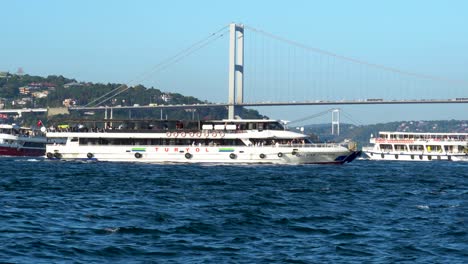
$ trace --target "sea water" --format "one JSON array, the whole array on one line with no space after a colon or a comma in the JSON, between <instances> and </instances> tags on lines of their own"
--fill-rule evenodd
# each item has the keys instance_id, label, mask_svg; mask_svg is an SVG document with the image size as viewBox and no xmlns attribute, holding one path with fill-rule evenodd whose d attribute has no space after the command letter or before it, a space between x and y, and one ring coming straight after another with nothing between
<instances>
[{"instance_id":1,"label":"sea water","mask_svg":"<svg viewBox=\"0 0 468 264\"><path fill-rule=\"evenodd\" d=\"M330 165L237 165L161 165L126 163L94 163L60 162L26 158L0 158L0 262L17 263L276 263L468 263L468 238L467 233L468 163L442 162L409 162L357 161L342 166Z\"/></svg>"}]
</instances>

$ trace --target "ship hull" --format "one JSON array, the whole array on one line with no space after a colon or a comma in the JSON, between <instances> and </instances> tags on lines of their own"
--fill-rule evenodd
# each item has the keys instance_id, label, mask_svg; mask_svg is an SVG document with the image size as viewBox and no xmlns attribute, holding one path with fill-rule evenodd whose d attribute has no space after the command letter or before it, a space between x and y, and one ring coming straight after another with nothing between
<instances>
[{"instance_id":1,"label":"ship hull","mask_svg":"<svg viewBox=\"0 0 468 264\"><path fill-rule=\"evenodd\" d=\"M462 153L455 154L437 153L430 153L432 154L424 153L404 153L398 152L400 153L390 152L383 152L369 151L364 151L369 160L375 160L398 161L468 161L468 154Z\"/></svg>"},{"instance_id":2,"label":"ship hull","mask_svg":"<svg viewBox=\"0 0 468 264\"><path fill-rule=\"evenodd\" d=\"M38 149L18 148L14 148L10 147L0 146L0 156L44 156L45 152L45 147L42 149Z\"/></svg>"},{"instance_id":3,"label":"ship hull","mask_svg":"<svg viewBox=\"0 0 468 264\"><path fill-rule=\"evenodd\" d=\"M212 163L235 164L257 163L272 164L341 164L353 161L358 156L358 152L349 150L341 147L319 148L293 148L271 147L204 147L158 146L121 146L93 147L81 146L75 149L68 147L57 145L51 145L47 147L47 158L53 159L122 162L166 163Z\"/></svg>"}]
</instances>

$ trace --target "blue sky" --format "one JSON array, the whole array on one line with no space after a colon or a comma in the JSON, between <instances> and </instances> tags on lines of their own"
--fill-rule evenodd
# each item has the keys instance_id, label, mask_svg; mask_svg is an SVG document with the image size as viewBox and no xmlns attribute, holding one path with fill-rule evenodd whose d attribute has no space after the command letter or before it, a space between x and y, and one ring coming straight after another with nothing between
<instances>
[{"instance_id":1,"label":"blue sky","mask_svg":"<svg viewBox=\"0 0 468 264\"><path fill-rule=\"evenodd\" d=\"M2 33L0 40L0 71L15 71L21 66L27 74L46 76L51 74L62 75L82 81L105 82L127 82L152 68L166 58L231 22L239 22L309 46L326 50L339 54L409 71L468 81L468 1L460 1L259 1L151 1L137 0L133 1L47 0L38 1L30 0L0 0ZM146 86L153 86L165 91L177 92L212 101L227 101L227 38L223 38L185 61L144 81ZM467 119L468 105L412 105L406 106L350 106L341 108L350 115L364 124L397 120ZM322 111L331 107L277 107L258 109L273 118L291 120ZM325 117L311 122L325 122L332 117ZM468 86L466 92L464 97L468 97Z\"/></svg>"}]
</instances>

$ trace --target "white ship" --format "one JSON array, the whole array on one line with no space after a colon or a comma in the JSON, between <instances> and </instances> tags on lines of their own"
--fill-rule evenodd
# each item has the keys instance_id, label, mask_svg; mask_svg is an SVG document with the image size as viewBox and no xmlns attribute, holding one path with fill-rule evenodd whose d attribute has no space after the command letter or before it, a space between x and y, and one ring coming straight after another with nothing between
<instances>
[{"instance_id":1,"label":"white ship","mask_svg":"<svg viewBox=\"0 0 468 264\"><path fill-rule=\"evenodd\" d=\"M50 144L46 146L46 157L50 159L71 160L86 160L122 162L171 163L221 163L225 164L242 163L299 164L342 164L354 160L360 153L352 143L342 144L313 144L308 136L302 133L286 130L283 122L274 120L250 120L234 119L232 120L202 121L146 121L144 128L142 123L126 123L122 121L112 120L112 126L107 120L106 127L100 128L88 128L81 126L74 129L66 127L47 132L47 138L65 139L65 144Z\"/></svg>"},{"instance_id":2,"label":"white ship","mask_svg":"<svg viewBox=\"0 0 468 264\"><path fill-rule=\"evenodd\" d=\"M391 160L414 161L428 161L437 160L460 161L468 161L468 133L419 133L397 132L380 132L377 138L371 136L370 141L373 147L365 147L361 150L372 160Z\"/></svg>"}]
</instances>

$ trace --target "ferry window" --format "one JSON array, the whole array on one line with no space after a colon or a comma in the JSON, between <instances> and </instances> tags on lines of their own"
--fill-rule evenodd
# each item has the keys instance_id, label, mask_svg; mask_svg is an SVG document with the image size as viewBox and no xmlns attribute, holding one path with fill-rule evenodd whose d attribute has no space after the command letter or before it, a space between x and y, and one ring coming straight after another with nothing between
<instances>
[{"instance_id":1,"label":"ferry window","mask_svg":"<svg viewBox=\"0 0 468 264\"><path fill-rule=\"evenodd\" d=\"M441 152L441 147L438 145L428 145L427 148L427 152Z\"/></svg>"},{"instance_id":2,"label":"ferry window","mask_svg":"<svg viewBox=\"0 0 468 264\"><path fill-rule=\"evenodd\" d=\"M453 151L453 146L444 146L444 148L445 152L449 153Z\"/></svg>"},{"instance_id":3,"label":"ferry window","mask_svg":"<svg viewBox=\"0 0 468 264\"><path fill-rule=\"evenodd\" d=\"M80 138L79 140L79 144L82 145L91 145L92 143L90 139L86 138Z\"/></svg>"},{"instance_id":4,"label":"ferry window","mask_svg":"<svg viewBox=\"0 0 468 264\"><path fill-rule=\"evenodd\" d=\"M110 141L110 145L131 145L131 141L129 139L117 138L115 139L109 139Z\"/></svg>"},{"instance_id":5,"label":"ferry window","mask_svg":"<svg viewBox=\"0 0 468 264\"><path fill-rule=\"evenodd\" d=\"M395 150L398 151L407 151L407 149L406 145L398 144L395 145Z\"/></svg>"},{"instance_id":6,"label":"ferry window","mask_svg":"<svg viewBox=\"0 0 468 264\"><path fill-rule=\"evenodd\" d=\"M192 143L193 142L189 139L178 139L176 142L177 145L184 145L188 146L186 145L191 145Z\"/></svg>"},{"instance_id":7,"label":"ferry window","mask_svg":"<svg viewBox=\"0 0 468 264\"><path fill-rule=\"evenodd\" d=\"M125 142L122 144L127 145L133 145L133 140L131 138L127 138L129 139L126 139L122 142Z\"/></svg>"},{"instance_id":8,"label":"ferry window","mask_svg":"<svg viewBox=\"0 0 468 264\"><path fill-rule=\"evenodd\" d=\"M258 123L258 130L261 131L264 129L264 124L262 123Z\"/></svg>"},{"instance_id":9,"label":"ferry window","mask_svg":"<svg viewBox=\"0 0 468 264\"><path fill-rule=\"evenodd\" d=\"M236 146L243 146L245 145L243 141L242 143L242 140L238 139L232 139L231 141L230 139L230 144Z\"/></svg>"},{"instance_id":10,"label":"ferry window","mask_svg":"<svg viewBox=\"0 0 468 264\"><path fill-rule=\"evenodd\" d=\"M148 141L147 139L135 139L134 141L134 145L147 145Z\"/></svg>"},{"instance_id":11,"label":"ferry window","mask_svg":"<svg viewBox=\"0 0 468 264\"><path fill-rule=\"evenodd\" d=\"M380 144L380 149L383 151L392 151L392 145L390 144Z\"/></svg>"},{"instance_id":12,"label":"ferry window","mask_svg":"<svg viewBox=\"0 0 468 264\"><path fill-rule=\"evenodd\" d=\"M125 139L121 139L118 138L114 139L109 139L110 143L110 145L125 145L124 142Z\"/></svg>"},{"instance_id":13,"label":"ferry window","mask_svg":"<svg viewBox=\"0 0 468 264\"><path fill-rule=\"evenodd\" d=\"M270 130L284 130L283 126L280 124L276 122L272 123L267 123L267 129Z\"/></svg>"},{"instance_id":14,"label":"ferry window","mask_svg":"<svg viewBox=\"0 0 468 264\"><path fill-rule=\"evenodd\" d=\"M23 146L24 147L34 147L39 148L43 147L43 144L42 143L32 142L25 142Z\"/></svg>"},{"instance_id":15,"label":"ferry window","mask_svg":"<svg viewBox=\"0 0 468 264\"><path fill-rule=\"evenodd\" d=\"M410 145L410 150L413 151L422 151L424 150L424 146L422 145Z\"/></svg>"},{"instance_id":16,"label":"ferry window","mask_svg":"<svg viewBox=\"0 0 468 264\"><path fill-rule=\"evenodd\" d=\"M78 138L75 137L71 139L71 142L78 142Z\"/></svg>"},{"instance_id":17,"label":"ferry window","mask_svg":"<svg viewBox=\"0 0 468 264\"><path fill-rule=\"evenodd\" d=\"M257 128L256 125L256 123L248 123L247 126L248 126L248 130L253 130Z\"/></svg>"},{"instance_id":18,"label":"ferry window","mask_svg":"<svg viewBox=\"0 0 468 264\"><path fill-rule=\"evenodd\" d=\"M414 160L414 155L411 155L411 159Z\"/></svg>"}]
</instances>

